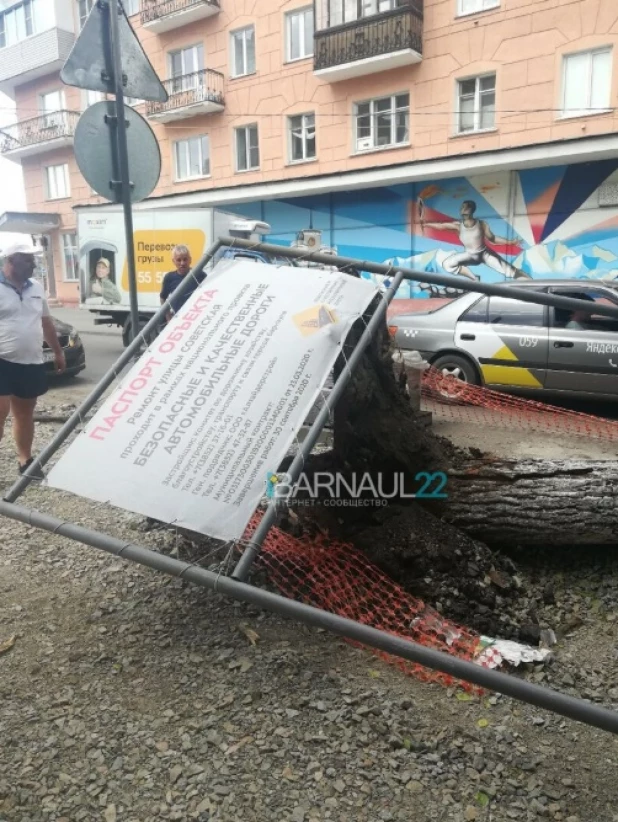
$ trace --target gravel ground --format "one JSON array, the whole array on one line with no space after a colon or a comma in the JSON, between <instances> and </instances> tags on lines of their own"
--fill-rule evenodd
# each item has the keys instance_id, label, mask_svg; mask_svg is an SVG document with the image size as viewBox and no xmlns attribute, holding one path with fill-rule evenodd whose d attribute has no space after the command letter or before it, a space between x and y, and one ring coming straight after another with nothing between
<instances>
[{"instance_id":1,"label":"gravel ground","mask_svg":"<svg viewBox=\"0 0 618 822\"><path fill-rule=\"evenodd\" d=\"M15 636L14 646L0 655L0 822L43 822L190 820L229 822L339 822L393 820L562 820L566 822L614 822L618 819L617 738L491 694L479 698L418 681L327 634L274 617L52 535L3 519L0 524L0 645ZM554 663L525 673L531 679L618 709L618 561L589 551L554 562L551 557L522 558L519 571L538 595L539 621L556 629L559 637ZM174 533L142 530L140 521L119 511L45 489L32 488L22 503L171 553L178 545ZM8 440L0 451L0 479L6 487L14 479L14 460ZM40 425L39 437L46 441L53 426Z\"/></svg>"}]
</instances>

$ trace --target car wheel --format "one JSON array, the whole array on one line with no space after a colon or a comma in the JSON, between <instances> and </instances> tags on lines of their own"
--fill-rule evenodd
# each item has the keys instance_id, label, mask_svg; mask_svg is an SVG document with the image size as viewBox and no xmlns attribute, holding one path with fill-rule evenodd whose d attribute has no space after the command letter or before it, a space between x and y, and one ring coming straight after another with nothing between
<instances>
[{"instance_id":1,"label":"car wheel","mask_svg":"<svg viewBox=\"0 0 618 822\"><path fill-rule=\"evenodd\" d=\"M436 388L440 398L447 402L456 402L463 397L465 385L479 385L480 381L477 371L469 360L455 354L446 354L433 361L431 366L444 378L438 381Z\"/></svg>"}]
</instances>

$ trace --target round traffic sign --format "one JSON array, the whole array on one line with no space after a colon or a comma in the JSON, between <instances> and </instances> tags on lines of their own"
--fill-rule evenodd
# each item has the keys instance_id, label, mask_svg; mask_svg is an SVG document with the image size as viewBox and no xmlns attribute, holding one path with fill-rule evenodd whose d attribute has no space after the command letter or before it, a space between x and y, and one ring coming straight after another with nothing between
<instances>
[{"instance_id":1,"label":"round traffic sign","mask_svg":"<svg viewBox=\"0 0 618 822\"><path fill-rule=\"evenodd\" d=\"M94 104L84 111L77 124L74 141L74 152L79 169L90 187L104 198L116 203L122 202L121 187L112 184L120 180L119 164L117 160L115 115L117 106L114 101L103 101ZM161 156L158 142L148 122L132 108L125 105L124 110L125 117L131 188L131 201L137 202L146 198L151 194L158 182L161 170Z\"/></svg>"}]
</instances>

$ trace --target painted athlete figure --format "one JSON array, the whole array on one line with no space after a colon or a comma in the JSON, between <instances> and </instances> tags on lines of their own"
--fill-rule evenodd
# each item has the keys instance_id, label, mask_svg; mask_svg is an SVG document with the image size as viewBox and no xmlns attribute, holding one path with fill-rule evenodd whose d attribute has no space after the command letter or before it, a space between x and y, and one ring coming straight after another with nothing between
<instances>
[{"instance_id":1,"label":"painted athlete figure","mask_svg":"<svg viewBox=\"0 0 618 822\"><path fill-rule=\"evenodd\" d=\"M473 200L464 200L460 208L461 220L449 222L426 222L421 219L420 223L422 227L426 226L436 229L457 232L465 251L452 253L442 263L444 269L450 274L462 275L474 280L478 279L470 270L468 266L476 266L484 263L493 270L511 279L532 279L529 275L511 264L494 251L487 247L487 242L508 246L509 240L494 235L487 223L474 217L477 206Z\"/></svg>"}]
</instances>

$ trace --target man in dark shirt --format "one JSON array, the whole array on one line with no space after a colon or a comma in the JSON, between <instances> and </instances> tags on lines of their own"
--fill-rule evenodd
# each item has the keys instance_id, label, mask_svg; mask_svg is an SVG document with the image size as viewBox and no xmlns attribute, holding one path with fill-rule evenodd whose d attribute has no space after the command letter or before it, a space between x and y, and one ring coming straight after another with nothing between
<instances>
[{"instance_id":1,"label":"man in dark shirt","mask_svg":"<svg viewBox=\"0 0 618 822\"><path fill-rule=\"evenodd\" d=\"M183 245L178 245L173 249L172 256L172 260L176 270L166 273L163 279L160 295L161 304L164 304L167 299L171 296L191 270L192 259L188 247ZM181 297L172 300L172 311L168 312L166 316L167 323L169 322L173 314L178 312L179 310L203 281L206 277L206 273L202 271L196 275L191 284Z\"/></svg>"}]
</instances>

